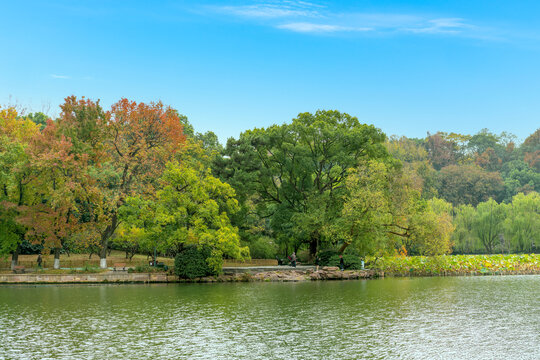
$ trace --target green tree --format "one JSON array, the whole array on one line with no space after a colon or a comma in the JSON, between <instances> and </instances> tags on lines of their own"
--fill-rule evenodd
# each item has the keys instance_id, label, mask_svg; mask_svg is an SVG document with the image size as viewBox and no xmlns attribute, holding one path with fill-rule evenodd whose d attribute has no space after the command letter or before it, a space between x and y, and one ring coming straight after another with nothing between
<instances>
[{"instance_id":1,"label":"green tree","mask_svg":"<svg viewBox=\"0 0 540 360\"><path fill-rule=\"evenodd\" d=\"M274 237L280 239L297 239L296 247L303 243L308 244L310 253L313 258L320 243L325 240L324 235L328 226L340 215L345 188L344 183L348 168L356 166L360 160L368 158L379 158L388 156L383 144L386 136L378 129L369 125L360 124L357 118L337 111L318 111L314 114L302 112L291 124L275 125L265 129L255 129L241 133L239 140L229 140L218 173L222 179L229 182L237 191L242 202L253 201L258 218L267 219L266 224L271 230Z\"/></svg>"},{"instance_id":2,"label":"green tree","mask_svg":"<svg viewBox=\"0 0 540 360\"><path fill-rule=\"evenodd\" d=\"M440 199L424 200L421 195L421 188L413 180L410 174L397 167L376 161L372 161L362 164L351 172L347 180L347 186L349 192L345 199L342 215L335 223L334 228L337 235L344 239L344 243L340 250L341 253L348 245L352 245L359 250L362 256L370 255L403 247L410 253L416 253L424 255L435 255L449 253L451 249L450 237L453 230L450 213L452 205Z\"/></svg>"},{"instance_id":3,"label":"green tree","mask_svg":"<svg viewBox=\"0 0 540 360\"><path fill-rule=\"evenodd\" d=\"M427 206L412 214L410 222L410 242L415 251L422 255L428 255L430 256L450 253L452 248L451 236L455 228L452 222L452 218L450 214L453 208L451 204L442 199L433 198L427 202Z\"/></svg>"},{"instance_id":4,"label":"green tree","mask_svg":"<svg viewBox=\"0 0 540 360\"><path fill-rule=\"evenodd\" d=\"M29 157L27 153L27 148L39 131L35 123L25 118L19 117L17 111L13 108L0 109L0 256L12 254L12 267L17 265L18 257L24 237L25 229L16 220L19 215L19 208L32 200L33 195L29 189L29 185L36 175L29 166Z\"/></svg>"},{"instance_id":5,"label":"green tree","mask_svg":"<svg viewBox=\"0 0 540 360\"><path fill-rule=\"evenodd\" d=\"M490 200L478 204L476 216L473 223L473 230L475 234L479 239L483 245L487 253L494 253L497 244L500 240L500 237L503 233L503 223L506 217L506 204L498 204L494 199L488 199Z\"/></svg>"},{"instance_id":6,"label":"green tree","mask_svg":"<svg viewBox=\"0 0 540 360\"><path fill-rule=\"evenodd\" d=\"M424 141L417 139L409 139L405 137L398 138L392 137L386 144L387 149L392 156L402 162L404 168L409 174L414 182L417 182L422 189L422 197L426 199L430 199L437 196L437 173L429 160L428 153L422 145Z\"/></svg>"},{"instance_id":7,"label":"green tree","mask_svg":"<svg viewBox=\"0 0 540 360\"><path fill-rule=\"evenodd\" d=\"M37 112L35 113L31 113L26 116L26 118L30 120L39 126L40 130L43 130L46 126L49 119L49 117L45 114L41 112Z\"/></svg>"},{"instance_id":8,"label":"green tree","mask_svg":"<svg viewBox=\"0 0 540 360\"><path fill-rule=\"evenodd\" d=\"M209 249L208 265L216 272L220 272L224 256L241 259L248 256L247 248L241 247L237 229L230 224L229 215L237 211L238 205L234 191L231 186L212 176L209 169L199 162L185 161L180 164L176 162L169 163L161 179L161 185L153 202L145 202L135 198L130 198L122 211L122 218L125 222L125 226L145 230L141 237L149 244L162 252L177 253L187 246Z\"/></svg>"},{"instance_id":9,"label":"green tree","mask_svg":"<svg viewBox=\"0 0 540 360\"><path fill-rule=\"evenodd\" d=\"M205 166L212 167L213 163L219 162L222 155L223 148L216 134L212 131L208 131L205 133L196 132L193 126L184 115L179 115L183 128L184 133L190 141L190 143L186 150L190 155L190 157L195 157L199 161L203 162Z\"/></svg>"},{"instance_id":10,"label":"green tree","mask_svg":"<svg viewBox=\"0 0 540 360\"><path fill-rule=\"evenodd\" d=\"M519 160L515 160L508 162L503 165L501 174L504 182L505 194L504 201L511 201L512 197L520 192L527 193L533 191L540 192L540 173L529 167L529 166L525 161Z\"/></svg>"},{"instance_id":11,"label":"green tree","mask_svg":"<svg viewBox=\"0 0 540 360\"><path fill-rule=\"evenodd\" d=\"M536 192L532 192L526 195L520 193L514 196L511 204L508 205L508 215L504 223L505 233L510 242L513 251L518 252L531 252L540 248L540 194Z\"/></svg>"},{"instance_id":12,"label":"green tree","mask_svg":"<svg viewBox=\"0 0 540 360\"><path fill-rule=\"evenodd\" d=\"M343 239L343 244L340 250L341 254L347 246L352 245L357 249L362 256L372 255L378 252L385 252L393 248L393 244L390 240L389 233L400 235L405 234L399 224L395 230L391 225L393 220L389 190L389 169L385 163L378 161L369 161L351 170L345 184L349 190L342 212L342 216L338 217L331 228L336 237Z\"/></svg>"},{"instance_id":13,"label":"green tree","mask_svg":"<svg viewBox=\"0 0 540 360\"><path fill-rule=\"evenodd\" d=\"M471 152L479 154L483 153L487 150L491 148L492 149L498 150L498 152L502 150L500 142L502 137L496 135L492 133L487 129L483 129L476 134L472 136L468 142L467 146Z\"/></svg>"},{"instance_id":14,"label":"green tree","mask_svg":"<svg viewBox=\"0 0 540 360\"><path fill-rule=\"evenodd\" d=\"M483 245L478 242L478 238L475 236L473 231L474 225L474 221L476 217L476 208L469 204L463 204L454 208L455 214L454 220L453 222L456 228L453 234L454 251L461 254L469 254L479 252Z\"/></svg>"}]
</instances>

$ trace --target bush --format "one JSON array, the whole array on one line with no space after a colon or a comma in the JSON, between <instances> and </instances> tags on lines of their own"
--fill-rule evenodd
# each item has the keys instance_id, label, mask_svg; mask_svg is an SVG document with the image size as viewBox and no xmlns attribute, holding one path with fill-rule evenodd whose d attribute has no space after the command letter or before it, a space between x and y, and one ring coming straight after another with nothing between
<instances>
[{"instance_id":1,"label":"bush","mask_svg":"<svg viewBox=\"0 0 540 360\"><path fill-rule=\"evenodd\" d=\"M329 266L330 260L333 256L338 256L338 251L333 249L324 249L326 250L321 250L317 253L318 263L321 266ZM338 259L338 263L339 265L339 261Z\"/></svg>"},{"instance_id":2,"label":"bush","mask_svg":"<svg viewBox=\"0 0 540 360\"><path fill-rule=\"evenodd\" d=\"M68 272L71 274L86 273L99 273L105 271L97 266L93 266L86 264L84 267L79 270L80 269L72 269ZM44 269L38 269L38 272L44 272Z\"/></svg>"},{"instance_id":3,"label":"bush","mask_svg":"<svg viewBox=\"0 0 540 360\"><path fill-rule=\"evenodd\" d=\"M193 279L198 277L202 277L215 274L208 265L207 259L210 255L210 251L207 249L199 249L196 247L192 246L186 248L178 253L175 258L175 274L182 278L186 278Z\"/></svg>"},{"instance_id":4,"label":"bush","mask_svg":"<svg viewBox=\"0 0 540 360\"><path fill-rule=\"evenodd\" d=\"M103 271L97 266L92 266L87 264L82 268L82 272L93 273L97 273Z\"/></svg>"},{"instance_id":5,"label":"bush","mask_svg":"<svg viewBox=\"0 0 540 360\"><path fill-rule=\"evenodd\" d=\"M345 268L345 269L352 270L360 270L361 268L361 261L360 257L354 255L348 254L344 254L343 257ZM335 266L339 267L340 263L340 260L339 255L335 255L330 258L330 259L328 263L328 266Z\"/></svg>"}]
</instances>

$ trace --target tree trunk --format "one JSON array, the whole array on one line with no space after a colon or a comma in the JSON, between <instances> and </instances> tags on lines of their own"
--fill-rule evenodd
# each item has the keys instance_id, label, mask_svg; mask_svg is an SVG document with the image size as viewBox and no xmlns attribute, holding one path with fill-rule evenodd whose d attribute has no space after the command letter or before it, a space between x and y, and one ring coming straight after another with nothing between
<instances>
[{"instance_id":1,"label":"tree trunk","mask_svg":"<svg viewBox=\"0 0 540 360\"><path fill-rule=\"evenodd\" d=\"M343 254L343 253L345 250L350 244L351 243L344 242L338 251L339 254Z\"/></svg>"},{"instance_id":2,"label":"tree trunk","mask_svg":"<svg viewBox=\"0 0 540 360\"><path fill-rule=\"evenodd\" d=\"M54 263L53 268L56 269L60 269L60 248L55 248L54 255Z\"/></svg>"},{"instance_id":3,"label":"tree trunk","mask_svg":"<svg viewBox=\"0 0 540 360\"><path fill-rule=\"evenodd\" d=\"M108 247L108 242L114 233L118 225L118 220L116 212L112 217L111 222L102 234L101 238L100 261L100 269L107 269L107 260L106 262Z\"/></svg>"},{"instance_id":4,"label":"tree trunk","mask_svg":"<svg viewBox=\"0 0 540 360\"><path fill-rule=\"evenodd\" d=\"M17 248L13 251L12 255L11 268L11 270L15 269L13 268L18 265L18 258L20 250L20 245L17 245Z\"/></svg>"},{"instance_id":5,"label":"tree trunk","mask_svg":"<svg viewBox=\"0 0 540 360\"><path fill-rule=\"evenodd\" d=\"M315 259L317 251L318 245L318 237L312 237L309 244L309 249L310 259Z\"/></svg>"},{"instance_id":6,"label":"tree trunk","mask_svg":"<svg viewBox=\"0 0 540 360\"><path fill-rule=\"evenodd\" d=\"M107 253L107 248L106 244L104 247L102 244L102 248L100 252L100 268L102 269L106 269L107 267L107 259L106 261Z\"/></svg>"}]
</instances>

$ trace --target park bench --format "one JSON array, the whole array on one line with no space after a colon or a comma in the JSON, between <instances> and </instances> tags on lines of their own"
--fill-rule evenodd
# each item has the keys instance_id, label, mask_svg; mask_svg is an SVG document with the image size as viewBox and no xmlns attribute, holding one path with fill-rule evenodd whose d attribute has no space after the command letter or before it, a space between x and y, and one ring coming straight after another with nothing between
<instances>
[{"instance_id":1,"label":"park bench","mask_svg":"<svg viewBox=\"0 0 540 360\"><path fill-rule=\"evenodd\" d=\"M124 270L125 272L126 268L126 264L124 263L115 263L113 267L113 270L115 271Z\"/></svg>"},{"instance_id":2,"label":"park bench","mask_svg":"<svg viewBox=\"0 0 540 360\"><path fill-rule=\"evenodd\" d=\"M13 267L13 272L16 273L25 273L25 267L21 265L18 265Z\"/></svg>"}]
</instances>

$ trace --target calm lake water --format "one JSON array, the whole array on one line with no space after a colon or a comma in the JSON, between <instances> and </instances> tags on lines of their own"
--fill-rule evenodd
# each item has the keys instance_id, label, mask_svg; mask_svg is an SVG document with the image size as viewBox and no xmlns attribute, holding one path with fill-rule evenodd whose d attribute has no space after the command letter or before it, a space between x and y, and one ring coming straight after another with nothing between
<instances>
[{"instance_id":1,"label":"calm lake water","mask_svg":"<svg viewBox=\"0 0 540 360\"><path fill-rule=\"evenodd\" d=\"M409 278L390 278L377 280L293 283L263 283L144 285L0 286L0 359L339 359L540 359L540 276Z\"/></svg>"}]
</instances>

